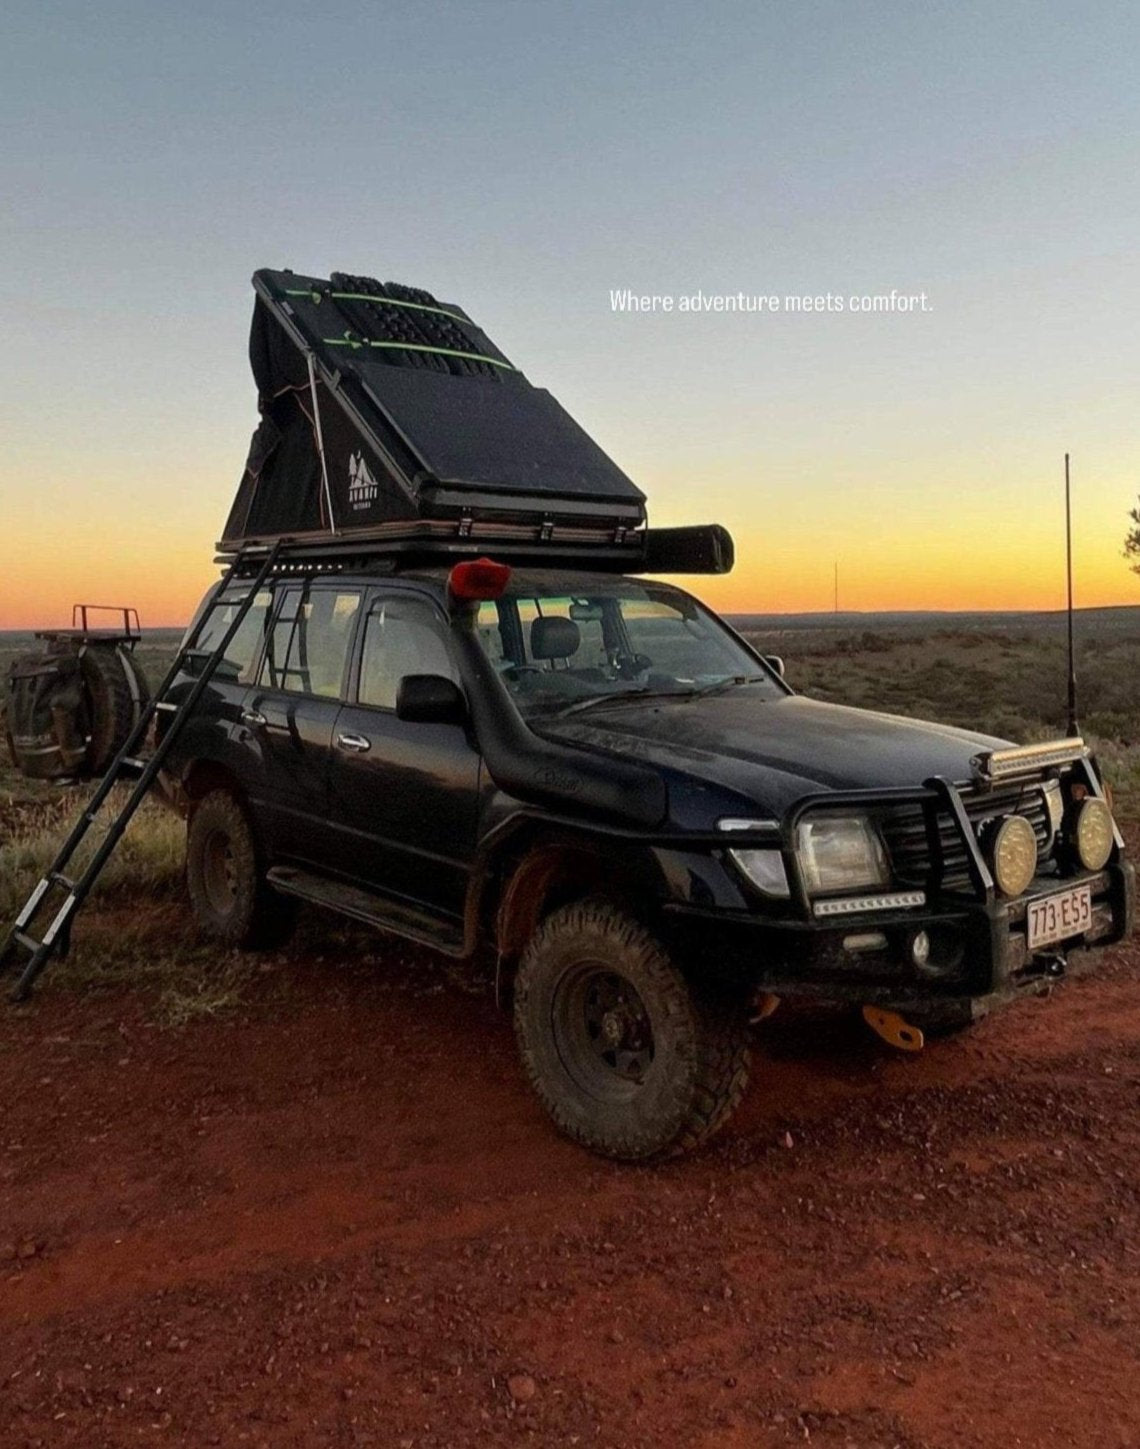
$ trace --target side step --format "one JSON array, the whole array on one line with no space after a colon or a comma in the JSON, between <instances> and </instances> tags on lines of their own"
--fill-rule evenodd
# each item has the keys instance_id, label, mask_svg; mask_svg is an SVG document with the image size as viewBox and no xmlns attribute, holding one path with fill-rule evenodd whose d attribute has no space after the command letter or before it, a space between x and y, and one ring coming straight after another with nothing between
<instances>
[{"instance_id":1,"label":"side step","mask_svg":"<svg viewBox=\"0 0 1140 1449\"><path fill-rule=\"evenodd\" d=\"M466 953L463 932L459 926L442 926L434 917L410 905L399 903L366 890L290 866L277 866L267 871L267 881L276 890L365 923L373 927L428 946L452 957L463 957Z\"/></svg>"}]
</instances>

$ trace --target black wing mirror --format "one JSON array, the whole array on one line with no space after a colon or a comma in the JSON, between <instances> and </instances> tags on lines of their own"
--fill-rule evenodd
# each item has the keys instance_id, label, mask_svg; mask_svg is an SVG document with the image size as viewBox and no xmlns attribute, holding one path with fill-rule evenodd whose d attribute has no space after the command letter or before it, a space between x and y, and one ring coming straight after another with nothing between
<instances>
[{"instance_id":1,"label":"black wing mirror","mask_svg":"<svg viewBox=\"0 0 1140 1449\"><path fill-rule=\"evenodd\" d=\"M785 678L785 664L784 660L781 656L773 655L764 656L765 663L781 678Z\"/></svg>"},{"instance_id":2,"label":"black wing mirror","mask_svg":"<svg viewBox=\"0 0 1140 1449\"><path fill-rule=\"evenodd\" d=\"M432 723L463 723L467 713L465 697L455 682L445 676L432 674L413 674L402 677L398 687L396 702L396 714L399 719L413 722Z\"/></svg>"}]
</instances>

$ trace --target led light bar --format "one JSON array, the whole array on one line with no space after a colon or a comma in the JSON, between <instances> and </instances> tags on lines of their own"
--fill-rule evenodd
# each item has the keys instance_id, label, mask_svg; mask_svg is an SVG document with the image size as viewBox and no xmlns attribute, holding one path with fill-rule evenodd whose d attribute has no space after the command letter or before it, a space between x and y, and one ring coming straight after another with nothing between
<instances>
[{"instance_id":1,"label":"led light bar","mask_svg":"<svg viewBox=\"0 0 1140 1449\"><path fill-rule=\"evenodd\" d=\"M717 821L717 830L724 832L779 832L779 821L772 819L761 819L726 817Z\"/></svg>"},{"instance_id":2,"label":"led light bar","mask_svg":"<svg viewBox=\"0 0 1140 1449\"><path fill-rule=\"evenodd\" d=\"M976 777L987 783L1034 772L1068 763L1086 756L1088 752L1083 738L1075 737L985 753L976 756L971 763Z\"/></svg>"},{"instance_id":3,"label":"led light bar","mask_svg":"<svg viewBox=\"0 0 1140 1449\"><path fill-rule=\"evenodd\" d=\"M868 912L913 908L926 905L926 895L924 891L904 891L814 901L813 912L816 917L844 916Z\"/></svg>"}]
</instances>

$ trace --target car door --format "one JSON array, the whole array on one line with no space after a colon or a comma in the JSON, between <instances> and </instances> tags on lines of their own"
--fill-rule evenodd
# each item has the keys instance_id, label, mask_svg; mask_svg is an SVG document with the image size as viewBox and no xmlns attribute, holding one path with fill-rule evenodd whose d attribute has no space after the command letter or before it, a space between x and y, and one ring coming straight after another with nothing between
<instances>
[{"instance_id":1,"label":"car door","mask_svg":"<svg viewBox=\"0 0 1140 1449\"><path fill-rule=\"evenodd\" d=\"M249 734L241 717L260 660L273 605L271 589L263 587L251 601L192 715L186 721L168 763L177 775L194 760L222 765L248 789L249 761L245 746ZM184 670L167 696L174 704L188 697L208 659L228 632L250 586L240 584L213 595L192 628ZM161 728L172 716L159 716Z\"/></svg>"},{"instance_id":2,"label":"car door","mask_svg":"<svg viewBox=\"0 0 1140 1449\"><path fill-rule=\"evenodd\" d=\"M325 866L333 837L329 821L329 768L334 724L342 705L356 621L364 589L340 585L333 580L280 582L276 607L257 680L243 702L242 717L257 759L257 772L250 788L274 858Z\"/></svg>"},{"instance_id":3,"label":"car door","mask_svg":"<svg viewBox=\"0 0 1140 1449\"><path fill-rule=\"evenodd\" d=\"M358 635L358 659L352 696L337 716L331 771L331 812L337 834L335 866L345 876L384 893L461 918L475 850L480 760L464 724L402 721L394 711L399 683L406 674L442 674L460 683L450 652L447 621L429 596L392 585L371 591Z\"/></svg>"}]
</instances>

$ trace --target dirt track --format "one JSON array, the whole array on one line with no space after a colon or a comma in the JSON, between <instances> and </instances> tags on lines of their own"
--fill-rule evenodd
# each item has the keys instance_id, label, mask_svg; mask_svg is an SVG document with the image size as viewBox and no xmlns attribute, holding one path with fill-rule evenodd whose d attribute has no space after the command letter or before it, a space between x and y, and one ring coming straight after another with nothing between
<instances>
[{"instance_id":1,"label":"dirt track","mask_svg":"<svg viewBox=\"0 0 1140 1449\"><path fill-rule=\"evenodd\" d=\"M445 982L439 962L398 949L383 967L290 957L262 972L239 1011L162 1032L128 993L45 993L27 1014L0 1013L0 1444L453 1445L490 1443L741 1446L813 1443L859 1446L1130 1445L1140 1442L1140 1124L1140 950L1134 941L1100 973L911 1058L896 1057L853 1023L776 1017L762 1028L755 1082L737 1122L717 1147L687 1162L638 1170L603 1164L554 1136L520 1080L508 1024L487 999Z\"/></svg>"}]
</instances>

